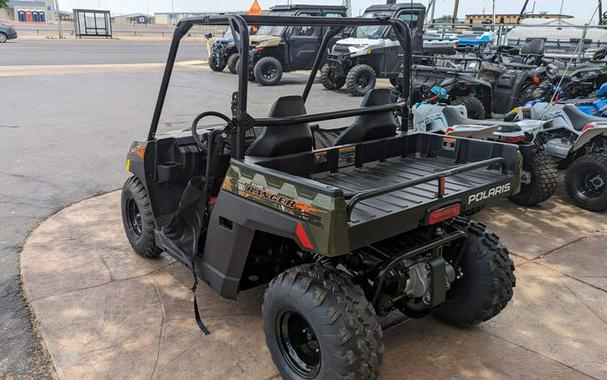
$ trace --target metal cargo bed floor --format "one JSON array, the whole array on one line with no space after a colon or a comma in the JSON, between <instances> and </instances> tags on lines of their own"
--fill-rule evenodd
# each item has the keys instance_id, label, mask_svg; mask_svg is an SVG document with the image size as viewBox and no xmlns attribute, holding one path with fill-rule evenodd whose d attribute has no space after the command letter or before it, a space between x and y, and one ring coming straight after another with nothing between
<instances>
[{"instance_id":1,"label":"metal cargo bed floor","mask_svg":"<svg viewBox=\"0 0 607 380\"><path fill-rule=\"evenodd\" d=\"M455 165L427 158L393 158L383 162L368 164L360 168L345 168L336 173L314 176L314 179L322 183L342 189L345 194L359 192L391 185L424 177L454 167ZM362 201L353 209L351 217L351 224L361 223L396 212L416 207L437 200L437 182L433 180L426 183L396 191ZM508 178L497 171L482 169L477 169L464 173L446 177L445 198L486 186Z\"/></svg>"}]
</instances>

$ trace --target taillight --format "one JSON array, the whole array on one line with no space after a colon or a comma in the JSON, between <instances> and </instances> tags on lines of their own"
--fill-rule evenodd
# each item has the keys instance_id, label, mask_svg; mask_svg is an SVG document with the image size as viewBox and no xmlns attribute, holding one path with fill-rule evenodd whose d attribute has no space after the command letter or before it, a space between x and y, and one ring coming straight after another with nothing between
<instances>
[{"instance_id":1,"label":"taillight","mask_svg":"<svg viewBox=\"0 0 607 380\"><path fill-rule=\"evenodd\" d=\"M507 136L504 138L505 142L515 144L522 143L525 141L525 137L523 136Z\"/></svg>"},{"instance_id":2,"label":"taillight","mask_svg":"<svg viewBox=\"0 0 607 380\"><path fill-rule=\"evenodd\" d=\"M314 250L314 246L311 241L306 232L305 229L301 223L297 223L296 230L296 235L299 241L300 245L304 248L308 250Z\"/></svg>"},{"instance_id":3,"label":"taillight","mask_svg":"<svg viewBox=\"0 0 607 380\"><path fill-rule=\"evenodd\" d=\"M581 133L584 133L586 130L594 128L594 125L590 123L588 124L586 124L581 131Z\"/></svg>"},{"instance_id":4,"label":"taillight","mask_svg":"<svg viewBox=\"0 0 607 380\"><path fill-rule=\"evenodd\" d=\"M454 128L450 127L449 126L445 132L446 136L447 135L455 130Z\"/></svg>"},{"instance_id":5,"label":"taillight","mask_svg":"<svg viewBox=\"0 0 607 380\"><path fill-rule=\"evenodd\" d=\"M532 78L532 82L535 84L539 84L541 83L541 79L538 77L536 76Z\"/></svg>"},{"instance_id":6,"label":"taillight","mask_svg":"<svg viewBox=\"0 0 607 380\"><path fill-rule=\"evenodd\" d=\"M460 203L455 203L432 211L427 215L426 224L429 225L435 224L443 221L451 219L459 215L461 210Z\"/></svg>"}]
</instances>

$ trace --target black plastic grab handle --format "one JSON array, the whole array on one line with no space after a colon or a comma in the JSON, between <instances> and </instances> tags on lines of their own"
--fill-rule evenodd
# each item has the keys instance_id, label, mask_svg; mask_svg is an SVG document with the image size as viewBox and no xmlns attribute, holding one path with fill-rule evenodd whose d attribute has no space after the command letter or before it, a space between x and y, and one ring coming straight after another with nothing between
<instances>
[{"instance_id":1,"label":"black plastic grab handle","mask_svg":"<svg viewBox=\"0 0 607 380\"><path fill-rule=\"evenodd\" d=\"M441 180L441 178L458 174L468 171L498 163L506 163L505 159L501 157L497 157L489 159L459 166L449 169L416 179L384 187L369 190L355 194L351 197L347 204L347 217L349 222L350 220L351 214L355 205L364 200L375 197L406 188L414 186L434 180Z\"/></svg>"}]
</instances>

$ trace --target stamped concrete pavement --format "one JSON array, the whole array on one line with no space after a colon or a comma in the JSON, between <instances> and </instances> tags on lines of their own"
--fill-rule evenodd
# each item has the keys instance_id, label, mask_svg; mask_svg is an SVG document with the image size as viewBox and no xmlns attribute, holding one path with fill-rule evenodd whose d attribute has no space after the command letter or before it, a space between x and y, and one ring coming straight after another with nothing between
<instances>
[{"instance_id":1,"label":"stamped concrete pavement","mask_svg":"<svg viewBox=\"0 0 607 380\"><path fill-rule=\"evenodd\" d=\"M265 345L260 312L263 288L243 292L235 302L223 299L206 286L199 286L198 295L205 320L213 334L204 337L196 327L189 291L191 276L183 267L164 254L157 261L139 258L130 248L121 228L118 191L72 205L50 218L31 234L22 251L22 272L26 294L36 315L41 333L60 377L67 379L95 378L248 379L266 379L279 377ZM431 318L407 321L391 328L385 335L386 350L382 379L521 378L583 379L607 377L607 266L605 246L607 215L580 211L558 198L539 208L526 210L505 202L478 215L500 234L513 253L518 281L513 301L505 311L491 321L472 329L456 329L442 324Z\"/></svg>"}]
</instances>

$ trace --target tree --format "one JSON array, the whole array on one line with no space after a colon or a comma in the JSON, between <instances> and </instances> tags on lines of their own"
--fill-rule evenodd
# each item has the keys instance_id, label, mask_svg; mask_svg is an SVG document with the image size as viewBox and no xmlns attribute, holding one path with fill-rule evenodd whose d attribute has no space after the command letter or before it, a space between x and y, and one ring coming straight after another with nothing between
<instances>
[{"instance_id":1,"label":"tree","mask_svg":"<svg viewBox=\"0 0 607 380\"><path fill-rule=\"evenodd\" d=\"M8 8L8 0L0 0L0 9L4 8Z\"/></svg>"}]
</instances>

